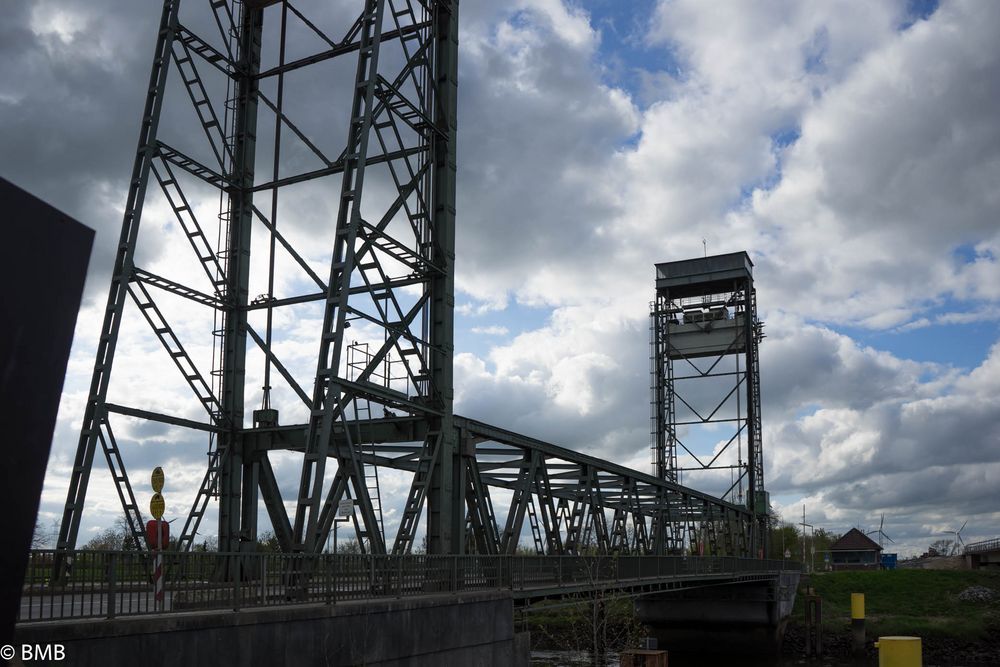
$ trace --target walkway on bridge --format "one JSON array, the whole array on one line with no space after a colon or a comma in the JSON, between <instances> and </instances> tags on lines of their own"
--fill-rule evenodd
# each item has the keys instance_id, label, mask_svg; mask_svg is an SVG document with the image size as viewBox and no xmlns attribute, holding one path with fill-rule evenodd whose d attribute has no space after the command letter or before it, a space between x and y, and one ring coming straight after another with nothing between
<instances>
[{"instance_id":1,"label":"walkway on bridge","mask_svg":"<svg viewBox=\"0 0 1000 667\"><path fill-rule=\"evenodd\" d=\"M55 586L50 581L54 552L33 551L18 616L19 622L105 618L210 609L227 610L372 599L487 590L511 590L515 600L524 603L539 599L614 595L631 595L715 584L775 579L782 570L798 570L798 563L728 557L643 556L512 556L364 555L350 554L301 556L277 553L223 554L208 552L166 554L163 604L155 604L149 555L140 552L78 551L68 582Z\"/></svg>"}]
</instances>

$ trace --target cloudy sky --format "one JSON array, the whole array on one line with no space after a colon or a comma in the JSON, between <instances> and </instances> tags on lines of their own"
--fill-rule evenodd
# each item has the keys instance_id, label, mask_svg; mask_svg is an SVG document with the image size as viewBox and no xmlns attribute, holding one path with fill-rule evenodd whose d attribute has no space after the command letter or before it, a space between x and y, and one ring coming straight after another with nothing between
<instances>
[{"instance_id":1,"label":"cloudy sky","mask_svg":"<svg viewBox=\"0 0 1000 667\"><path fill-rule=\"evenodd\" d=\"M798 520L805 503L809 522L836 532L877 526L881 514L900 554L917 553L967 520L965 541L1000 536L1000 121L1000 7L997 3L904 1L770 2L466 0L461 7L456 355L456 412L648 471L648 310L655 262L709 254L747 250L754 261L760 313L767 324L761 363L766 484L785 519ZM131 166L159 11L155 2L37 0L9 2L0 24L0 174L98 230L41 506L43 522L61 515ZM179 507L191 503L207 444L173 432L123 421L116 432L130 447L125 463L140 481L156 463L169 464L167 498ZM126 326L115 373L119 395L148 389L148 406L183 414L183 387L158 378L175 372L156 346ZM320 316L308 309L286 316L282 353L306 369L315 361ZM81 540L112 519L118 502L98 460ZM324 234L292 221L288 234L312 249L306 256L322 276ZM150 239L139 253L152 267L181 269L180 250ZM180 332L195 356L210 354L209 326L185 318ZM280 458L276 463L287 497L294 497L298 463ZM151 203L144 225L155 229L170 211ZM308 208L321 210L336 197L308 194ZM181 112L166 109L164 127L180 127ZM356 11L331 5L327 18ZM278 279L291 291L298 278ZM149 492L137 481L141 505Z\"/></svg>"}]
</instances>

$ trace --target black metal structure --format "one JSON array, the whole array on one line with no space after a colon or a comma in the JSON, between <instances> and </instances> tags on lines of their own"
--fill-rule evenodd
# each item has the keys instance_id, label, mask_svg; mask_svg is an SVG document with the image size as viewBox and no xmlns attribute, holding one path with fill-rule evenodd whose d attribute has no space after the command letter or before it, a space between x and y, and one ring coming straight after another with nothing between
<instances>
[{"instance_id":1,"label":"black metal structure","mask_svg":"<svg viewBox=\"0 0 1000 667\"><path fill-rule=\"evenodd\" d=\"M759 343L763 337L763 324L758 320L751 260L745 251L722 255L656 264L656 299L651 305L651 420L653 473L657 478L677 483L708 477L718 485L723 478L717 473L729 471L728 488L719 495L747 508L758 517L754 538L754 551L759 550L765 537L769 500L764 488L760 409Z\"/></svg>"},{"instance_id":2,"label":"black metal structure","mask_svg":"<svg viewBox=\"0 0 1000 667\"><path fill-rule=\"evenodd\" d=\"M0 349L4 350L3 372L0 378L0 401L4 406L8 436L3 451L4 470L0 475L0 502L14 509L0 517L0 532L4 537L6 547L0 555L0 567L5 574L0 583L0 644L13 643L15 621L40 501L70 351L94 237L94 231L0 177L0 208L3 212L6 242L0 250L0 274L5 285L15 285L47 262L53 262L59 272L40 272L31 290L8 290L0 304L0 318L7 324L0 333Z\"/></svg>"},{"instance_id":3,"label":"black metal structure","mask_svg":"<svg viewBox=\"0 0 1000 667\"><path fill-rule=\"evenodd\" d=\"M529 529L532 541L529 553L551 555L603 554L664 555L683 551L705 555L750 556L754 517L745 508L677 484L545 442L457 415L453 417L456 437L460 443L461 463L456 479L464 494L461 510L464 522L462 553L518 554L523 532ZM373 443L358 455L364 465L419 473L427 425L411 417L392 417L350 423L349 434L335 436L338 440ZM308 437L306 425L260 428L246 434L246 446L258 451L303 450Z\"/></svg>"},{"instance_id":4,"label":"black metal structure","mask_svg":"<svg viewBox=\"0 0 1000 667\"><path fill-rule=\"evenodd\" d=\"M94 457L99 446L107 459L135 542L142 546L142 517L108 418L116 413L210 433L209 467L179 539L180 549L190 548L210 498L219 497L219 550L234 552L255 538L258 500L262 495L282 546L289 551L314 552L321 548L338 501L349 493L359 507L361 535L373 553L386 551L377 504L372 499L357 442L333 438L350 421L391 409L417 418L428 427L396 550L408 550L424 503L429 507L429 547L433 552L452 553L460 526L452 507L461 497L452 480L458 464L451 420L456 100L457 88L457 1L366 0L336 34L323 29L290 2L274 0L208 0L198 3L205 33L199 34L183 20L179 0L164 0L134 168L93 377L58 543L60 551L75 547ZM129 299L137 306L206 413L203 421L109 402L107 396L119 333ZM356 66L352 84L345 86L351 100L344 124L336 129L343 146L329 155L292 120L287 78L335 59L349 59ZM277 423L279 413L271 404L273 370L309 409L308 435L294 517L287 516L267 455L243 446L246 433ZM322 279L278 228L286 191L309 182L336 191L333 251L327 280ZM176 220L174 243L189 243L207 278L206 289L136 267L139 232L151 174ZM323 305L323 323L312 393L306 393L274 352L274 315L281 307L311 302ZM209 375L197 367L159 304L164 291L214 310L215 353ZM200 156L173 146L160 121L165 98L182 96L184 90L201 126ZM263 353L263 398L250 426L246 421L247 352L251 343ZM275 295L275 268L278 249L312 280L307 293ZM263 233L267 237L266 293L250 301L252 235ZM353 324L363 326L375 349L362 366L348 369L344 333ZM293 24L323 48L302 58L288 59L288 29ZM294 141L320 167L294 170L303 160L285 159L282 142ZM388 384L372 381L392 359L405 372ZM214 196L219 202L218 220L206 222L197 212ZM265 114L273 121L272 141L259 156ZM248 316L265 313L264 330L258 334ZM326 478L327 458L337 461L337 474ZM377 194L367 195L365 183L375 180ZM179 77L179 85L168 87L168 75Z\"/></svg>"},{"instance_id":5,"label":"black metal structure","mask_svg":"<svg viewBox=\"0 0 1000 667\"><path fill-rule=\"evenodd\" d=\"M255 549L258 509L262 502L283 552L321 553L342 499L353 500L355 533L363 549L372 554L410 554L423 524L429 554L513 554L529 528L534 552L545 555L594 553L752 555L753 510L682 486L672 479L645 474L452 414L458 0L362 0L351 15L315 0L313 21L301 7L311 0L183 0L200 11L200 24L187 23L178 0L164 0L135 163L85 415L57 546L60 555L75 548L95 453L102 449L136 546L144 549L143 518L111 422L122 416L209 440L207 468L178 538L177 550L190 550L213 498L218 500L218 551L232 553ZM180 413L108 399L111 373L122 326L128 319L148 326L188 387L191 410ZM304 373L279 350L283 326L299 321L286 313L304 307L321 324L311 392L295 378ZM167 278L137 265L144 204L157 193L152 212L165 247L185 252L195 271ZM199 369L197 341L182 345L183 328L169 322L170 300L207 315L203 338L211 341L211 369ZM406 472L410 482L391 544L379 486L379 469ZM279 452L295 452L301 462L297 495L285 506L272 460ZM182 102L196 119L195 132L178 134L163 111L165 101ZM328 274L324 280L314 268L316 239L329 239ZM342 93L315 119L318 93L332 88ZM321 220L297 244L305 209ZM249 377L262 378L260 394L247 387ZM290 426L278 423L283 415L304 415Z\"/></svg>"}]
</instances>

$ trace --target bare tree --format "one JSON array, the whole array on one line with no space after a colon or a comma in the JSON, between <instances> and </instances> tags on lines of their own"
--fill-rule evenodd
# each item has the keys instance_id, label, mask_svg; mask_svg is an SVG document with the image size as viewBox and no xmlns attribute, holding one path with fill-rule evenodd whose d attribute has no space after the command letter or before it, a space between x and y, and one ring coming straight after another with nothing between
<instances>
[{"instance_id":1,"label":"bare tree","mask_svg":"<svg viewBox=\"0 0 1000 667\"><path fill-rule=\"evenodd\" d=\"M938 539L931 543L928 549L928 555L935 556L947 556L952 553L955 544L955 540L949 539Z\"/></svg>"}]
</instances>

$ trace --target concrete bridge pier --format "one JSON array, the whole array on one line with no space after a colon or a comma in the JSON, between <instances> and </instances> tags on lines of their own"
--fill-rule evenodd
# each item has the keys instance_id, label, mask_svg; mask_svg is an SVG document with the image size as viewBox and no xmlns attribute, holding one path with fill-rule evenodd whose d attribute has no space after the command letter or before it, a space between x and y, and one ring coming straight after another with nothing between
<instances>
[{"instance_id":1,"label":"concrete bridge pier","mask_svg":"<svg viewBox=\"0 0 1000 667\"><path fill-rule=\"evenodd\" d=\"M800 576L798 572L781 572L770 578L753 581L719 583L706 581L704 585L644 595L636 599L635 606L640 621L650 627L660 647L669 651L672 657L676 654L730 654L768 656L779 652L787 620L791 613Z\"/></svg>"}]
</instances>

